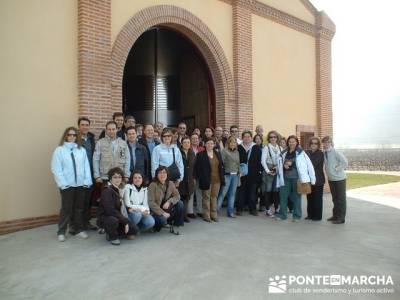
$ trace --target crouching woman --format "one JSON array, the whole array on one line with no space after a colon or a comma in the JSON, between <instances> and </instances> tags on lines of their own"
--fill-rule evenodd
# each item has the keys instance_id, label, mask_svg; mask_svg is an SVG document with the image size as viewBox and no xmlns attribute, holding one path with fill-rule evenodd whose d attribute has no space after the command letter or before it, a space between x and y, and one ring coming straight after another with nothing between
<instances>
[{"instance_id":1,"label":"crouching woman","mask_svg":"<svg viewBox=\"0 0 400 300\"><path fill-rule=\"evenodd\" d=\"M98 210L98 219L97 224L100 228L104 228L108 239L112 245L120 245L119 237L125 237L128 239L133 239L138 232L137 226L132 222L129 219L125 214L126 210L122 202L122 198L120 194L120 190L124 173L119 167L109 169L108 178L111 184L102 191L101 197Z\"/></svg>"},{"instance_id":2,"label":"crouching woman","mask_svg":"<svg viewBox=\"0 0 400 300\"><path fill-rule=\"evenodd\" d=\"M155 222L154 231L160 231L162 227L167 225L169 223L175 226L183 226L184 218L184 206L182 201L180 201L180 195L174 183L168 179L168 172L166 166L159 166L155 172L155 177L148 189L148 198L150 210Z\"/></svg>"},{"instance_id":3,"label":"crouching woman","mask_svg":"<svg viewBox=\"0 0 400 300\"><path fill-rule=\"evenodd\" d=\"M126 184L124 191L124 201L126 208L128 212L128 217L131 221L137 225L141 232L148 230L153 227L155 222L153 217L150 214L150 209L148 203L148 191L147 187L143 186L143 179L142 175L140 171L133 171L132 176L132 184Z\"/></svg>"}]
</instances>

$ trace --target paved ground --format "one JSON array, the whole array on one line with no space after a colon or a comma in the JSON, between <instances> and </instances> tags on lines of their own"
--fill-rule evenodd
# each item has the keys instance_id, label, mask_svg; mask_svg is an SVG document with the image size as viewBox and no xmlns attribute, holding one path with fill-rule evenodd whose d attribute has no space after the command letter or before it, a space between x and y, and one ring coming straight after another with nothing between
<instances>
[{"instance_id":1,"label":"paved ground","mask_svg":"<svg viewBox=\"0 0 400 300\"><path fill-rule=\"evenodd\" d=\"M400 299L400 245L398 231L400 227L400 210L364 201L349 198L347 223L343 225L333 225L325 221L319 222L302 221L298 223L288 221L278 222L262 216L257 217L245 216L234 220L221 217L220 224L210 224L197 220L184 227L180 236L174 236L165 231L158 234L143 234L135 241L124 241L120 247L110 246L103 237L91 232L89 240L70 238L64 243L57 242L54 225L12 234L0 236L0 299L198 299L342 299L344 294L293 294L293 285L289 285L286 295L268 294L269 278L278 275L391 275L395 286L386 286L396 291L386 295L370 294L353 295L352 299ZM330 196L326 196L324 207L324 219L330 216ZM373 289L377 286L366 286Z\"/></svg>"}]
</instances>

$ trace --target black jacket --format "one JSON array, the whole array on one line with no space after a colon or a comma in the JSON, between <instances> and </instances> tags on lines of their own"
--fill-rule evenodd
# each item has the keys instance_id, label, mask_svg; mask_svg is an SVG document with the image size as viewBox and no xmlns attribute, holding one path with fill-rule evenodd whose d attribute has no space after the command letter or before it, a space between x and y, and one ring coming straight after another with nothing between
<instances>
[{"instance_id":1,"label":"black jacket","mask_svg":"<svg viewBox=\"0 0 400 300\"><path fill-rule=\"evenodd\" d=\"M240 163L248 163L248 175L240 177L242 181L248 180L256 183L260 183L261 181L262 168L261 161L261 156L262 152L261 147L257 145L253 145L251 154L250 155L249 160L248 158L248 154L245 149L242 145L239 145L238 148L240 160Z\"/></svg>"},{"instance_id":2,"label":"black jacket","mask_svg":"<svg viewBox=\"0 0 400 300\"><path fill-rule=\"evenodd\" d=\"M121 214L121 198L118 190L114 186L110 186L102 190L99 206L97 211L98 215L98 219L97 224L100 228L104 228L103 223L104 225L104 217L114 217L118 219L119 223L123 225L130 224L130 226L136 228L136 225L131 222L128 218Z\"/></svg>"},{"instance_id":3,"label":"black jacket","mask_svg":"<svg viewBox=\"0 0 400 300\"><path fill-rule=\"evenodd\" d=\"M142 138L138 139L138 143L142 145L146 148L147 158L148 163L146 167L146 173L149 174L149 179L153 179L151 177L151 152L149 147L148 146L146 138L140 137ZM155 144L156 146L160 144L157 140L155 140Z\"/></svg>"},{"instance_id":4,"label":"black jacket","mask_svg":"<svg viewBox=\"0 0 400 300\"><path fill-rule=\"evenodd\" d=\"M151 174L149 166L150 165L149 156L148 156L146 147L141 144L137 142L136 144L135 151L135 164L133 167L131 163L130 169L132 176L132 172L136 170L140 171L143 177L144 182L145 181L150 181L151 179ZM131 157L132 159L132 150L131 145L127 142Z\"/></svg>"},{"instance_id":5,"label":"black jacket","mask_svg":"<svg viewBox=\"0 0 400 300\"><path fill-rule=\"evenodd\" d=\"M323 169L324 163L324 155L322 151L320 150L313 152L310 150L306 150L306 153L309 157L314 167L315 174L316 178L316 182L315 184L316 186L320 186L325 184L325 177Z\"/></svg>"},{"instance_id":6,"label":"black jacket","mask_svg":"<svg viewBox=\"0 0 400 300\"><path fill-rule=\"evenodd\" d=\"M195 177L198 181L200 190L209 190L211 183L211 167L208 155L206 149L205 151L199 152L196 156L195 166L194 171ZM219 161L219 173L221 186L225 185L224 174L224 170L222 158L219 152L214 149L214 153Z\"/></svg>"},{"instance_id":7,"label":"black jacket","mask_svg":"<svg viewBox=\"0 0 400 300\"><path fill-rule=\"evenodd\" d=\"M85 148L89 162L91 173L93 177L93 156L95 149L95 136L93 133L89 132L88 132L86 141L82 139L82 146Z\"/></svg>"},{"instance_id":8,"label":"black jacket","mask_svg":"<svg viewBox=\"0 0 400 300\"><path fill-rule=\"evenodd\" d=\"M192 149L190 149L189 148L187 156L183 150L181 150L182 158L184 166L184 176L183 180L179 185L178 190L181 196L185 196L186 197L193 193L194 187L194 181L193 174L194 170L195 156L196 156Z\"/></svg>"}]
</instances>

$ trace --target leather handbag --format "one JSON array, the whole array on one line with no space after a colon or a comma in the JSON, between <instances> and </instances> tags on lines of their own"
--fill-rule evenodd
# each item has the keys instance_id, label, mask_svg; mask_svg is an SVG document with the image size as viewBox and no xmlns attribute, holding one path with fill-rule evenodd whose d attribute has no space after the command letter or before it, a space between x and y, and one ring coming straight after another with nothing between
<instances>
[{"instance_id":1,"label":"leather handbag","mask_svg":"<svg viewBox=\"0 0 400 300\"><path fill-rule=\"evenodd\" d=\"M167 166L169 176L169 180L174 182L180 179L181 175L178 167L175 161L175 153L174 148L172 148L173 152L173 162L168 168Z\"/></svg>"},{"instance_id":2,"label":"leather handbag","mask_svg":"<svg viewBox=\"0 0 400 300\"><path fill-rule=\"evenodd\" d=\"M297 181L297 190L298 194L311 194L311 184L309 182L305 183L303 183L299 181Z\"/></svg>"}]
</instances>

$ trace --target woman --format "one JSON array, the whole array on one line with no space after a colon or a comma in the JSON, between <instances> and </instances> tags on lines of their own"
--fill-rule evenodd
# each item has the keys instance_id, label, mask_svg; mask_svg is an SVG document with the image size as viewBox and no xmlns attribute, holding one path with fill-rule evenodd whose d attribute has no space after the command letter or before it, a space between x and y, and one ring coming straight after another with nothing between
<instances>
[{"instance_id":1,"label":"woman","mask_svg":"<svg viewBox=\"0 0 400 300\"><path fill-rule=\"evenodd\" d=\"M237 149L238 145L235 137L231 136L227 139L226 147L221 152L222 159L225 173L224 178L225 184L220 190L217 201L218 211L220 211L222 206L223 201L226 196L228 201L227 212L228 217L235 218L234 211L234 204L236 192L238 184L240 167L240 162L239 153Z\"/></svg>"},{"instance_id":2,"label":"woman","mask_svg":"<svg viewBox=\"0 0 400 300\"><path fill-rule=\"evenodd\" d=\"M161 166L167 167L169 175L169 180L173 181L177 188L183 179L184 173L184 167L181 153L176 144L172 144L173 138L173 131L169 128L164 128L161 135L162 143L156 146L153 151L152 155L151 166L153 179L155 176L155 170Z\"/></svg>"},{"instance_id":3,"label":"woman","mask_svg":"<svg viewBox=\"0 0 400 300\"><path fill-rule=\"evenodd\" d=\"M194 197L196 197L196 205L197 215L202 218L202 197L201 195L202 193L198 185L198 181L195 181L195 190L191 197L190 201L194 203ZM200 136L196 133L192 133L191 137L191 147L196 156L199 152L200 152L205 150L203 146L200 146ZM194 213L192 214L189 213L188 216L190 218L196 218L196 216Z\"/></svg>"},{"instance_id":4,"label":"woman","mask_svg":"<svg viewBox=\"0 0 400 300\"><path fill-rule=\"evenodd\" d=\"M124 176L124 172L118 167L109 170L108 177L110 185L103 190L101 196L98 211L98 218L97 225L105 230L107 240L109 240L111 244L116 246L120 245L119 237L121 236L127 239L132 240L138 232L137 226L128 219L125 207L123 204L123 200L120 194L121 192L122 180Z\"/></svg>"},{"instance_id":5,"label":"woman","mask_svg":"<svg viewBox=\"0 0 400 300\"><path fill-rule=\"evenodd\" d=\"M214 139L210 138L205 140L205 146L206 150L198 154L195 163L195 177L199 183L199 187L202 191L202 209L203 207L202 216L204 221L211 222L211 221L218 222L217 211L217 198L221 184L224 185L224 172L222 160L220 153L214 149L215 145Z\"/></svg>"},{"instance_id":6,"label":"woman","mask_svg":"<svg viewBox=\"0 0 400 300\"><path fill-rule=\"evenodd\" d=\"M194 188L194 182L193 173L194 167L195 155L191 147L190 138L186 136L181 139L181 153L183 161L184 167L184 176L183 180L180 184L178 189L182 200L184 204L184 222L190 222L188 216L189 214L193 215L193 200L192 196Z\"/></svg>"},{"instance_id":7,"label":"woman","mask_svg":"<svg viewBox=\"0 0 400 300\"><path fill-rule=\"evenodd\" d=\"M205 143L207 139L211 139L214 138L214 129L211 127L207 126L206 128L205 126L203 137L202 139L203 143L202 141L202 146L205 147Z\"/></svg>"},{"instance_id":8,"label":"woman","mask_svg":"<svg viewBox=\"0 0 400 300\"><path fill-rule=\"evenodd\" d=\"M261 182L261 173L262 169L261 160L261 148L252 141L252 135L251 131L244 131L242 134L242 144L238 146L239 155L241 164L247 166L247 174L242 174L241 179L241 185L239 191L239 200L237 204L237 215L241 216L244 208L247 203L249 210L250 214L254 216L259 216L256 207L257 187Z\"/></svg>"},{"instance_id":9,"label":"woman","mask_svg":"<svg viewBox=\"0 0 400 300\"><path fill-rule=\"evenodd\" d=\"M315 221L319 221L322 219L323 201L323 189L325 182L325 178L323 170L324 164L324 153L320 150L321 146L320 138L316 137L312 137L309 142L310 150L307 150L306 152L310 159L314 167L316 180L315 185L312 185L311 190L311 194L307 194L307 217L304 219L309 219Z\"/></svg>"},{"instance_id":10,"label":"woman","mask_svg":"<svg viewBox=\"0 0 400 300\"><path fill-rule=\"evenodd\" d=\"M316 180L313 166L309 158L301 148L299 145L299 139L294 135L288 136L288 148L282 154L282 160L278 160L278 185L280 188L280 209L278 214L275 214L276 220L285 220L287 217L287 209L288 195L293 203L293 222L296 222L300 220L302 215L301 206L301 196L297 190L297 182L304 183L310 183L314 185Z\"/></svg>"},{"instance_id":11,"label":"woman","mask_svg":"<svg viewBox=\"0 0 400 300\"><path fill-rule=\"evenodd\" d=\"M272 217L277 212L279 205L279 194L277 186L277 172L278 160L280 159L281 149L279 145L279 135L275 130L268 132L267 136L268 144L262 149L261 163L263 167L263 174L262 178L263 180L262 189L263 197L265 198L266 208L267 208L266 215ZM272 210L272 204L274 207L274 213Z\"/></svg>"},{"instance_id":12,"label":"woman","mask_svg":"<svg viewBox=\"0 0 400 300\"><path fill-rule=\"evenodd\" d=\"M148 195L150 211L155 221L154 230L156 232L160 231L162 227L167 225L167 221L171 223L175 226L183 226L184 205L180 199L179 193L175 185L168 177L168 171L165 166L161 166L156 169L154 178L148 189Z\"/></svg>"},{"instance_id":13,"label":"woman","mask_svg":"<svg viewBox=\"0 0 400 300\"><path fill-rule=\"evenodd\" d=\"M81 139L78 134L78 130L74 127L68 127L64 132L59 145L55 150L52 157L51 168L55 180L61 194L61 206L58 225L58 241L64 242L67 227L70 225L70 229L75 232L77 236L84 239L88 238L87 233L83 230L84 225L83 214L86 191L92 184L92 179L90 167L86 151L81 145Z\"/></svg>"},{"instance_id":14,"label":"woman","mask_svg":"<svg viewBox=\"0 0 400 300\"><path fill-rule=\"evenodd\" d=\"M137 225L141 232L148 230L153 227L155 222L154 219L150 214L150 209L148 203L148 191L147 187L143 186L143 177L140 171L136 170L132 172L132 184L126 184L123 195L125 206L128 212L128 217L133 223Z\"/></svg>"},{"instance_id":15,"label":"woman","mask_svg":"<svg viewBox=\"0 0 400 300\"><path fill-rule=\"evenodd\" d=\"M263 148L263 139L261 135L257 134L255 135L254 136L253 141L254 143L262 148Z\"/></svg>"}]
</instances>

